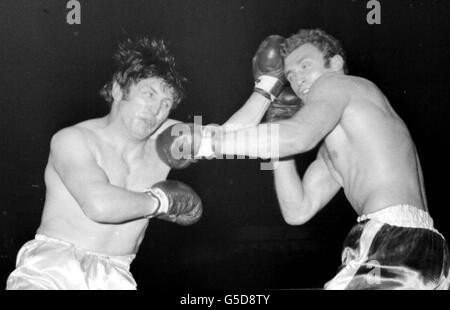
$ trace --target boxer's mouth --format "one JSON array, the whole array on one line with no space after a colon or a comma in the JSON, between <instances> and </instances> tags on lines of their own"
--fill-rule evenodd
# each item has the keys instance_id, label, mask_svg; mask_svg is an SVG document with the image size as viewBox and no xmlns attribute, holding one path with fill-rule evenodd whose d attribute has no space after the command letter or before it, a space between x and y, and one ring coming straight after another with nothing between
<instances>
[{"instance_id":1,"label":"boxer's mouth","mask_svg":"<svg viewBox=\"0 0 450 310\"><path fill-rule=\"evenodd\" d=\"M147 113L145 114L141 114L137 115L137 117L145 121L154 121L156 119L156 115L154 114Z\"/></svg>"},{"instance_id":2,"label":"boxer's mouth","mask_svg":"<svg viewBox=\"0 0 450 310\"><path fill-rule=\"evenodd\" d=\"M137 118L140 120L147 125L147 126L152 127L154 126L156 122L156 118L154 117L145 117L141 116Z\"/></svg>"}]
</instances>

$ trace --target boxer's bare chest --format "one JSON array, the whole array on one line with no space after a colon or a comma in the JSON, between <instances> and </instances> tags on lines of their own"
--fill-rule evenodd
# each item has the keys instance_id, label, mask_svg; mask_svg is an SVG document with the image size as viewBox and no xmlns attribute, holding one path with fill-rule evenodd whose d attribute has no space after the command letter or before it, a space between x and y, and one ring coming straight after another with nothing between
<instances>
[{"instance_id":1,"label":"boxer's bare chest","mask_svg":"<svg viewBox=\"0 0 450 310\"><path fill-rule=\"evenodd\" d=\"M144 145L136 150L131 154L123 154L116 151L113 146L103 143L97 143L96 150L96 159L99 165L104 171L108 178L111 184L134 191L143 191L147 190L154 184L165 179L170 171L168 167L161 162L155 150L155 141L151 139Z\"/></svg>"}]
</instances>

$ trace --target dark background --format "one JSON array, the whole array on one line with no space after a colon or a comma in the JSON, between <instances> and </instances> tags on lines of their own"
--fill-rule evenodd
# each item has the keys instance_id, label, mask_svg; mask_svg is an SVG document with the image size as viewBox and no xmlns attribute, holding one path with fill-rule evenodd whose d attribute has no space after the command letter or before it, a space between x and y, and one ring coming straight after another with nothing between
<instances>
[{"instance_id":1,"label":"dark background","mask_svg":"<svg viewBox=\"0 0 450 310\"><path fill-rule=\"evenodd\" d=\"M447 158L449 123L448 109L450 90L449 66L450 45L449 26L450 6L448 1L412 0L381 1L381 25L367 25L366 0L251 0L203 0L81 1L81 25L67 25L66 1L1 0L0 5L0 155L0 287L4 287L9 273L13 270L17 252L24 242L32 238L39 223L45 196L43 176L51 136L60 129L86 119L104 116L109 110L97 93L112 74L112 54L118 41L128 36L147 35L164 38L175 55L179 70L189 78L187 98L170 117L184 121L192 121L194 115L202 115L205 123L223 123L242 105L251 93L253 85L251 60L260 42L269 34L288 36L301 28L322 28L339 38L347 52L350 73L368 78L379 86L408 125L417 146L423 167L430 211L437 227L445 236L450 237L447 200L449 164ZM283 222L276 199L271 171L260 171L260 162L256 160L212 160L200 162L183 171L171 171L169 178L182 180L195 188L203 199L205 210L202 220L194 226L184 227L156 220L151 224L132 268L140 290L176 288L182 292L192 289L224 289L305 288L320 287L334 275L339 265L342 242L357 218L341 191L314 219L302 226L292 227ZM297 157L299 171L303 171L316 154L312 152Z\"/></svg>"}]
</instances>

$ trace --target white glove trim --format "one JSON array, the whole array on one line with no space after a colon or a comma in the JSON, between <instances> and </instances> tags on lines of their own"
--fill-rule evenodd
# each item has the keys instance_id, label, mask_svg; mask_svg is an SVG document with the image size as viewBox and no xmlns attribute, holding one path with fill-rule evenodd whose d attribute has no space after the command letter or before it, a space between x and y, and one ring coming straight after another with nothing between
<instances>
[{"instance_id":1,"label":"white glove trim","mask_svg":"<svg viewBox=\"0 0 450 310\"><path fill-rule=\"evenodd\" d=\"M271 102L273 102L277 97L280 93L283 85L279 79L275 77L267 75L261 75L255 82L255 89L257 89L261 90L269 95Z\"/></svg>"}]
</instances>

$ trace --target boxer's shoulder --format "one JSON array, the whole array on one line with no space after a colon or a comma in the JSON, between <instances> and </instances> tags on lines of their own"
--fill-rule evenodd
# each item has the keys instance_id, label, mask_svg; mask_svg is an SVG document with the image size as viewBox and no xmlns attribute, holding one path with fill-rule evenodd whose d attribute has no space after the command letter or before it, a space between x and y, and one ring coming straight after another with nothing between
<instances>
[{"instance_id":1,"label":"boxer's shoulder","mask_svg":"<svg viewBox=\"0 0 450 310\"><path fill-rule=\"evenodd\" d=\"M347 103L350 101L351 95L354 89L355 85L351 77L343 74L339 74L329 73L330 74L325 74L318 78L311 87L307 98L307 102L315 101L334 102L338 101L343 103Z\"/></svg>"},{"instance_id":2,"label":"boxer's shoulder","mask_svg":"<svg viewBox=\"0 0 450 310\"><path fill-rule=\"evenodd\" d=\"M98 118L86 120L78 123L73 126L77 127L80 127L92 130L98 130L108 125L108 122L106 117L101 117L103 118Z\"/></svg>"},{"instance_id":3,"label":"boxer's shoulder","mask_svg":"<svg viewBox=\"0 0 450 310\"><path fill-rule=\"evenodd\" d=\"M366 91L371 89L374 90L379 90L379 89L375 83L363 77L358 76L346 75L345 74L345 79L348 83L347 84L350 88L350 89L355 91L362 90Z\"/></svg>"},{"instance_id":4,"label":"boxer's shoulder","mask_svg":"<svg viewBox=\"0 0 450 310\"><path fill-rule=\"evenodd\" d=\"M51 148L53 149L54 147L59 148L65 146L65 145L73 142L77 142L79 139L83 137L83 134L80 128L76 126L71 126L62 129L58 131L52 136L51 141Z\"/></svg>"},{"instance_id":5,"label":"boxer's shoulder","mask_svg":"<svg viewBox=\"0 0 450 310\"><path fill-rule=\"evenodd\" d=\"M333 73L327 73L329 74L324 74L317 79L312 88L313 89L339 90L351 88L355 83L357 77L343 74Z\"/></svg>"},{"instance_id":6,"label":"boxer's shoulder","mask_svg":"<svg viewBox=\"0 0 450 310\"><path fill-rule=\"evenodd\" d=\"M321 96L329 97L335 99L340 97L345 98L350 98L361 93L361 91L366 94L371 91L375 90L379 90L377 86L371 81L362 77L342 74L324 74L315 82L311 88L310 92L309 97L323 97Z\"/></svg>"},{"instance_id":7,"label":"boxer's shoulder","mask_svg":"<svg viewBox=\"0 0 450 310\"><path fill-rule=\"evenodd\" d=\"M93 146L99 144L99 137L96 133L94 127L90 124L85 122L77 124L61 129L52 136L50 144L50 149L51 153L63 154L67 152L71 152L80 153L83 149L91 151Z\"/></svg>"},{"instance_id":8,"label":"boxer's shoulder","mask_svg":"<svg viewBox=\"0 0 450 310\"><path fill-rule=\"evenodd\" d=\"M80 122L71 126L66 127L62 129L55 133L53 137L59 138L70 139L84 138L86 139L90 137L92 138L98 135L99 130L106 126L106 122L104 118L99 118L97 119L92 119Z\"/></svg>"}]
</instances>

